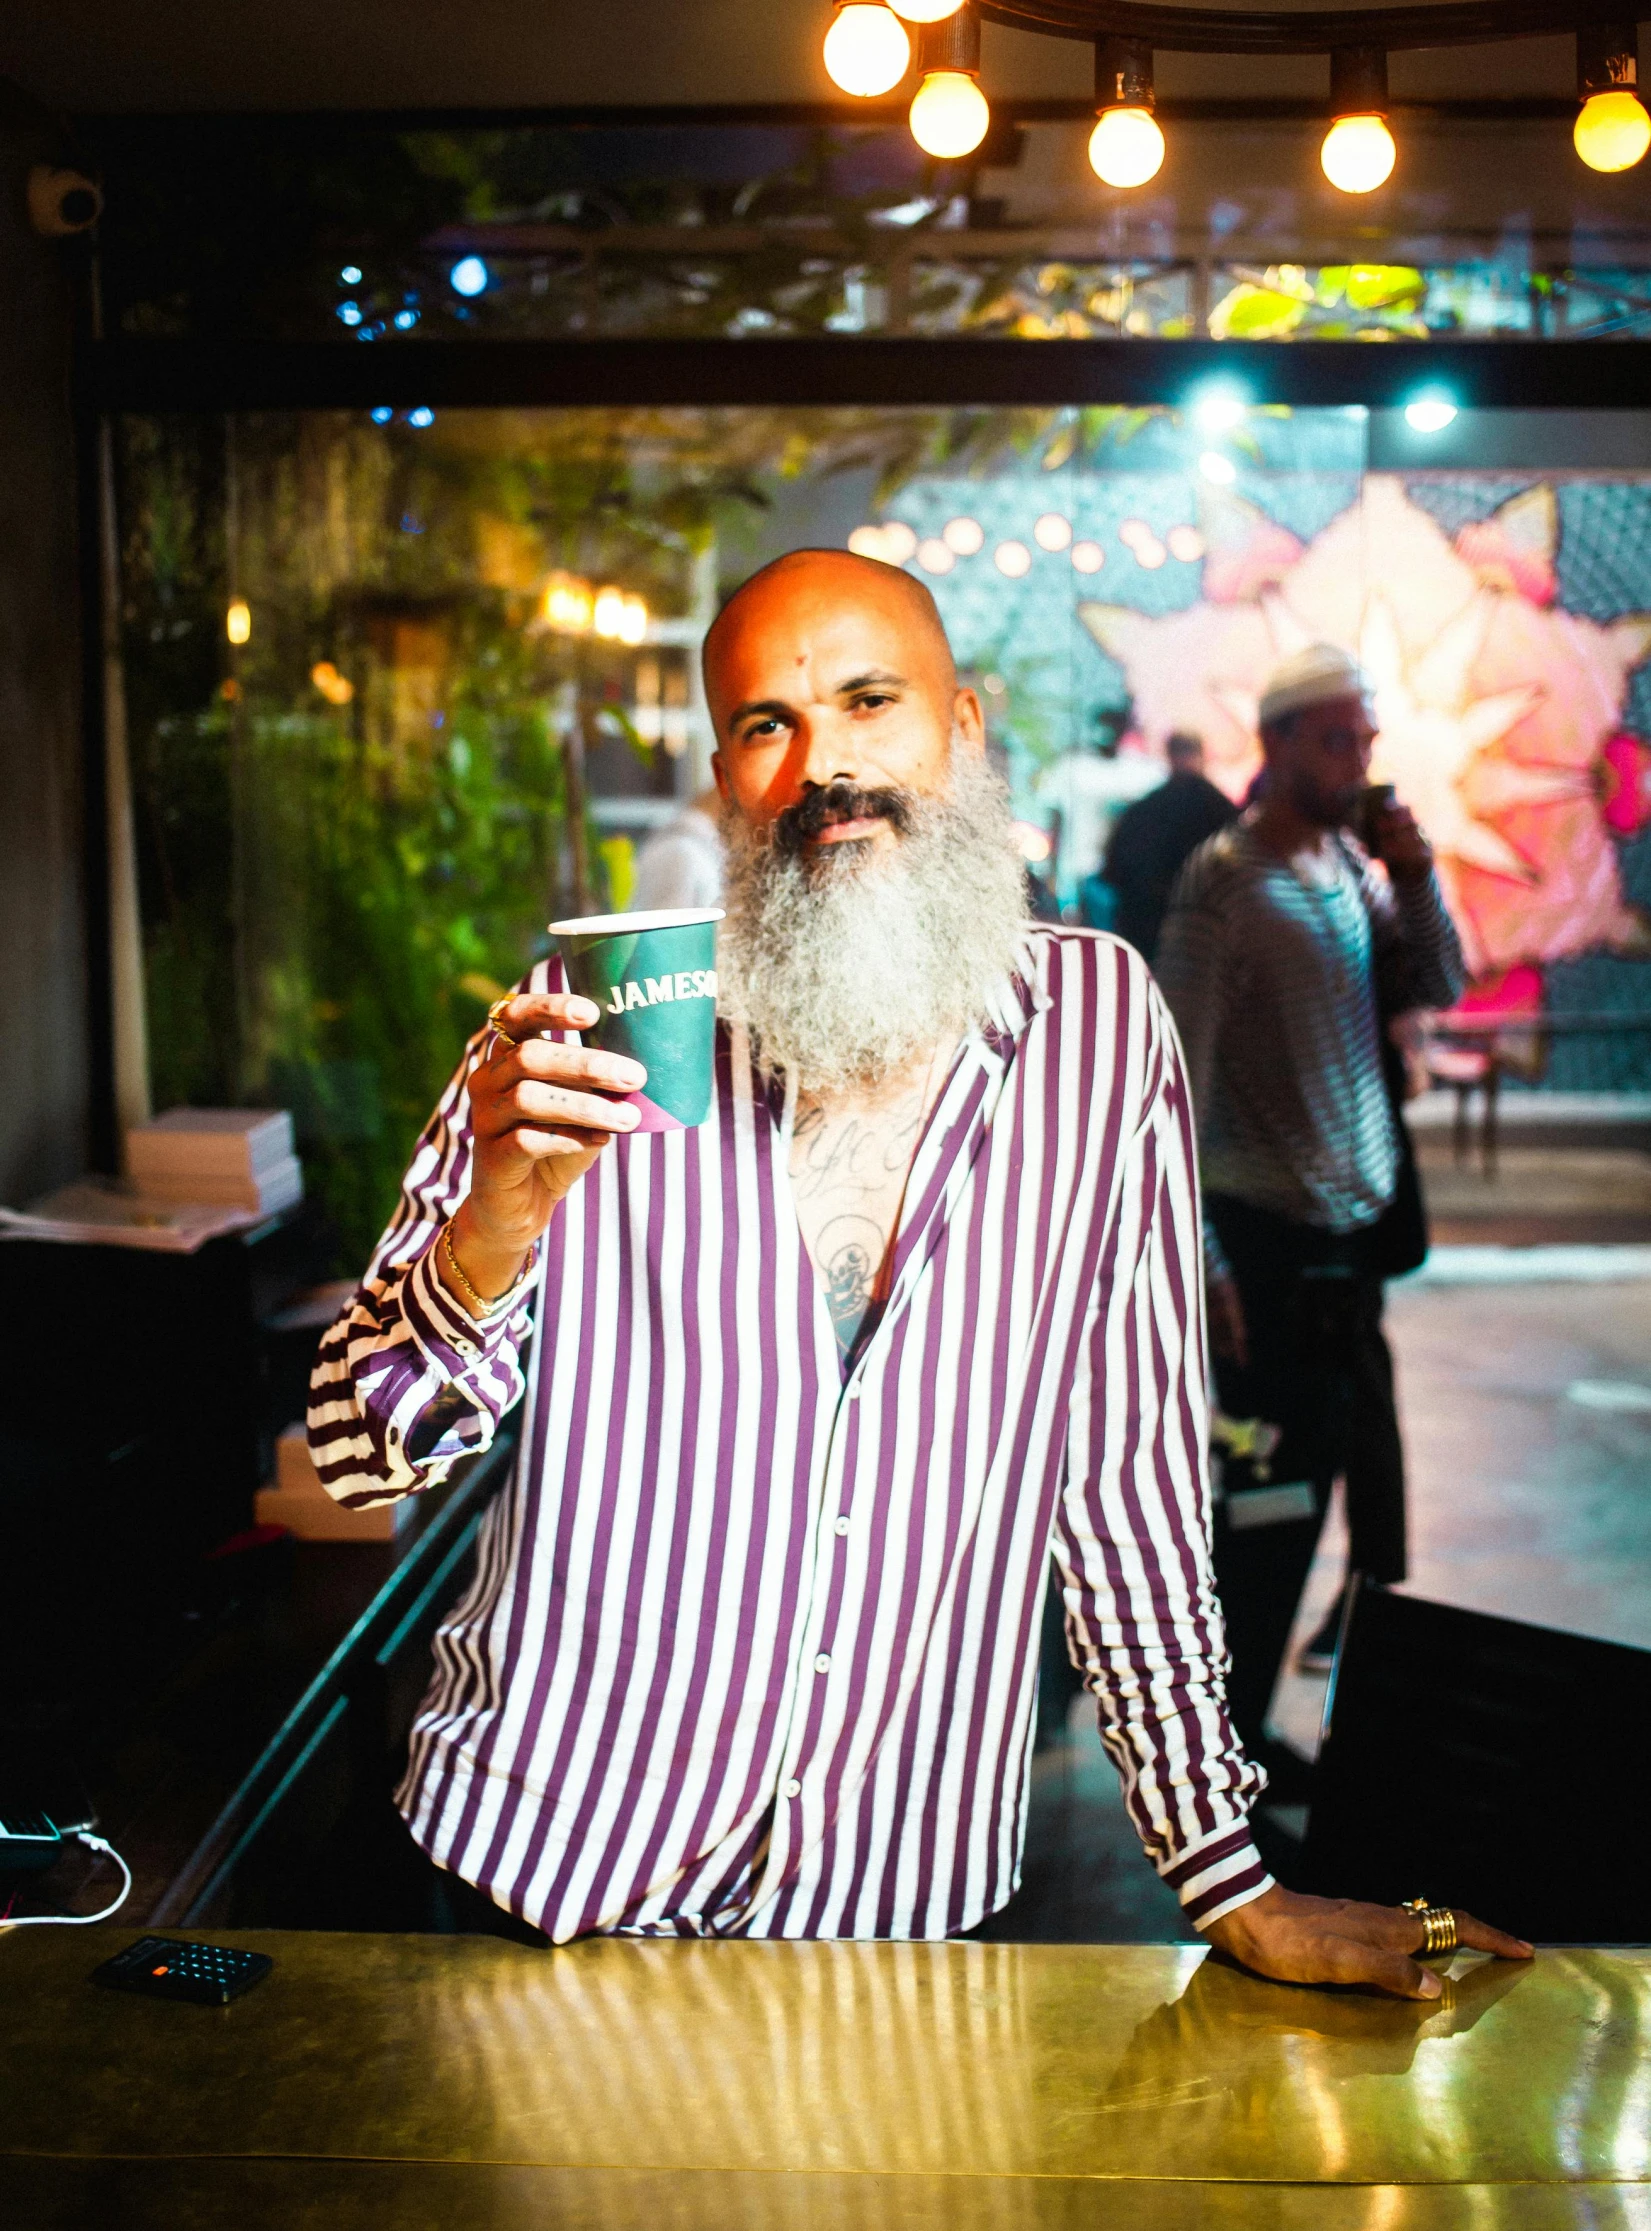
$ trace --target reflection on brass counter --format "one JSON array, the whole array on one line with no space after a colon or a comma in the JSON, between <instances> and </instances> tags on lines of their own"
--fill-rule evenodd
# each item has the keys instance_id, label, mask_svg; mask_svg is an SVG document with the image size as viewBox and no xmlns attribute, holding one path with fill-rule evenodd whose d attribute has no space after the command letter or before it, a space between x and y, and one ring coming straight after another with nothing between
<instances>
[{"instance_id":1,"label":"reflection on brass counter","mask_svg":"<svg viewBox=\"0 0 1651 2231\"><path fill-rule=\"evenodd\" d=\"M275 1973L243 2002L211 2011L102 1993L84 1979L132 1931L0 1942L0 2154L0 2183L15 2220L81 2221L70 2193L106 2223L290 2223L501 2224L1095 2224L1323 2225L1355 2231L1651 2222L1651 1953L1545 1951L1529 1969L1458 1957L1445 2003L1431 2007L1268 1985L1206 1959L1198 1947L592 1942L548 1954L488 1939L248 1934L234 1940L275 1955ZM60 2200L52 2209L18 2205L45 2178ZM1131 2192L1102 2201L1095 2180L1130 2180ZM1356 2186L1339 2194L1239 2188Z\"/></svg>"}]
</instances>

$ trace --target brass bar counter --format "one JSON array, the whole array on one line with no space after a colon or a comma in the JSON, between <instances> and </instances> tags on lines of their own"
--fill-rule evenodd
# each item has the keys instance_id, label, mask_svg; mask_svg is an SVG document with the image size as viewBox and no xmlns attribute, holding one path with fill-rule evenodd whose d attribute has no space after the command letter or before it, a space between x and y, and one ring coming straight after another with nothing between
<instances>
[{"instance_id":1,"label":"brass bar counter","mask_svg":"<svg viewBox=\"0 0 1651 2231\"><path fill-rule=\"evenodd\" d=\"M1481 2231L1493 2227L1651 2231L1651 1951L1545 1950L1529 1968L1456 1958L1444 2003L1433 2008L1267 1985L1180 1947L594 1941L551 1954L488 1939L242 1932L224 1940L273 1954L274 1974L225 2010L154 2001L94 1989L89 1972L139 1931L23 1931L0 1941L0 2221L11 2231L98 2224L112 2231L474 2230L575 2225L733 2231L913 2226L960 2231L1159 2231L1190 2224L1221 2231Z\"/></svg>"}]
</instances>

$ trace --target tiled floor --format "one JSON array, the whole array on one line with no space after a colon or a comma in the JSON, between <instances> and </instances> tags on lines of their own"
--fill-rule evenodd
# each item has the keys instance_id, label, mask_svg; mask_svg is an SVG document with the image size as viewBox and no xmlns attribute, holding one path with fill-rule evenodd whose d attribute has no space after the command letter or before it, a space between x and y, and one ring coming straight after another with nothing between
<instances>
[{"instance_id":1,"label":"tiled floor","mask_svg":"<svg viewBox=\"0 0 1651 2231\"><path fill-rule=\"evenodd\" d=\"M1651 1649L1651 1281L1593 1282L1397 1285L1390 1294L1389 1329L1396 1355L1411 1480L1413 1594ZM1036 1760L1024 1888L1015 1933L1054 1939L1152 1940L1186 1934L1175 1905L1141 1860L1086 1700L1078 1701L1065 1742ZM1305 1751L1315 1746L1324 1682L1291 1674L1280 1686L1274 1713L1281 1732ZM1333 1517L1307 1591L1298 1633L1309 1633L1339 1585L1342 1535Z\"/></svg>"}]
</instances>

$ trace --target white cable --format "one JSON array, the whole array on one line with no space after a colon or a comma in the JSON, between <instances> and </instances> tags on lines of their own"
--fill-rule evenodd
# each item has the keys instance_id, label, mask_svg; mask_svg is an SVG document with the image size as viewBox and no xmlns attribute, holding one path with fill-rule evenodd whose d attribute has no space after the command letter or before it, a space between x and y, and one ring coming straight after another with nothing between
<instances>
[{"instance_id":1,"label":"white cable","mask_svg":"<svg viewBox=\"0 0 1651 2231\"><path fill-rule=\"evenodd\" d=\"M121 1855L103 1838L84 1830L71 1831L83 1845L108 1855L120 1869L123 1877L123 1886L112 1902L96 1912L84 1915L28 1915L9 1919L0 1924L0 1929L34 1925L89 1925L105 1921L114 1915L126 1901L132 1886L131 1871Z\"/></svg>"}]
</instances>

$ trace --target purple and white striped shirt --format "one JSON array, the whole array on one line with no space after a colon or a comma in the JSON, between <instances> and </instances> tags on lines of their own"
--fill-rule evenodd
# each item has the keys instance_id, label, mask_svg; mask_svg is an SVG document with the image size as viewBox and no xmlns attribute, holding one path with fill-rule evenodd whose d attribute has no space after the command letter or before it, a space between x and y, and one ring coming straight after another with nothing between
<instances>
[{"instance_id":1,"label":"purple and white striped shirt","mask_svg":"<svg viewBox=\"0 0 1651 2231\"><path fill-rule=\"evenodd\" d=\"M560 1942L587 1933L936 1938L969 1928L1007 1901L1018 1881L1029 1773L1040 1609L1052 1548L1063 1582L1069 1631L1147 1853L1194 1921L1209 1922L1268 1886L1246 1822L1262 1778L1236 1748L1223 1705L1223 1632L1210 1578L1199 1222L1190 1109L1173 1025L1139 957L1107 936L1038 930L984 1029L965 1040L916 1150L881 1320L846 1367L798 1225L787 1172L794 1100L765 1085L740 1034L719 1024L716 1103L701 1129L619 1139L556 1213L526 1286L481 1322L466 1316L435 1275L434 1244L469 1185L469 1048L413 1158L400 1208L358 1293L323 1342L311 1393L310 1442L327 1488L347 1505L374 1504L437 1482L525 1396L526 1421L511 1485L486 1514L473 1584L443 1624L399 1802L432 1858ZM534 989L562 988L554 961L532 972Z\"/></svg>"}]
</instances>

